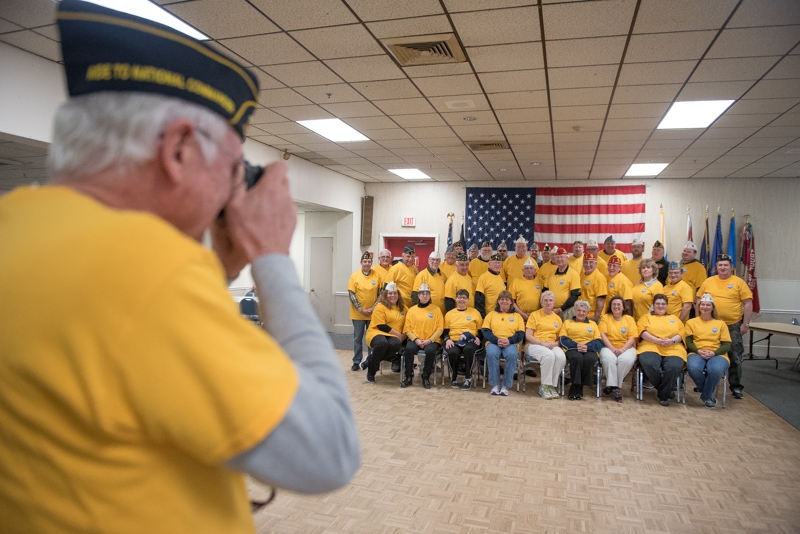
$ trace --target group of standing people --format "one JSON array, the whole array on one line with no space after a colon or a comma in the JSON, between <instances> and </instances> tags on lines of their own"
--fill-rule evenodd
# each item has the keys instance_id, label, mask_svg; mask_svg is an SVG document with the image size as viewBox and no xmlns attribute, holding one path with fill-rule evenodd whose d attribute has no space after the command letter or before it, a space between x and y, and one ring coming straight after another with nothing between
<instances>
[{"instance_id":1,"label":"group of standing people","mask_svg":"<svg viewBox=\"0 0 800 534\"><path fill-rule=\"evenodd\" d=\"M634 239L631 258L615 248L613 236L607 237L601 251L597 241L574 242L572 255L563 247L531 246L521 237L516 241L514 254L505 256L485 242L472 261L459 243L447 250L444 263L436 251L430 255L428 268L418 274L413 267L413 247L405 247L402 261L389 268L381 283L381 273L369 269L371 254L364 253L361 270L353 274L349 288L356 336L353 371L364 367L360 332L367 331L367 342L371 350L367 378L371 383L381 361L398 355L405 341L405 388L413 382L413 354L424 351L423 384L427 389L437 353L444 349L450 367L453 387L458 387L458 371L463 368L465 390L471 387L474 355L484 348L492 395L507 395L515 373L501 371L502 367L515 370L521 353L526 364L539 363L541 376L539 395L546 399L559 398L558 385L562 371L569 365L570 387L566 396L571 400L582 400L585 386L591 385L594 366L601 365L606 381L602 393L622 403L621 383L639 361L648 386L656 389L659 402L666 407L673 396L677 376L686 368L705 407L715 407L714 391L722 377L729 372L733 398L742 398L741 370L744 351L742 337L747 331L752 310L752 294L744 281L733 274L731 258L721 253L716 259L717 275L706 278L705 269L696 259L697 247L690 241L684 245L680 262L667 262L662 243L655 241L651 258L643 258L644 243ZM359 281L368 281L369 291L359 293ZM380 306L393 311L389 323L385 311L375 315Z\"/></svg>"}]
</instances>

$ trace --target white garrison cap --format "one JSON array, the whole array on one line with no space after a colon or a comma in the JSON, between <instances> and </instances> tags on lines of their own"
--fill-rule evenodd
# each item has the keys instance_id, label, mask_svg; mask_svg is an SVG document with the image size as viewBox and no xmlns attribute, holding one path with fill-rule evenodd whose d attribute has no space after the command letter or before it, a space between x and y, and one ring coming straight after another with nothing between
<instances>
[{"instance_id":1,"label":"white garrison cap","mask_svg":"<svg viewBox=\"0 0 800 534\"><path fill-rule=\"evenodd\" d=\"M397 291L397 286L395 282L390 282L386 285L385 290L388 291Z\"/></svg>"}]
</instances>

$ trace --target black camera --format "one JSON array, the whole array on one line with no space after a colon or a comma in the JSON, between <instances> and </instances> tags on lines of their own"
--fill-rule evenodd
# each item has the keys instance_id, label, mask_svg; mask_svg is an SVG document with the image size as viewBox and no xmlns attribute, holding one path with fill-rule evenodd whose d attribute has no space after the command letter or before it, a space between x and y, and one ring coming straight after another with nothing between
<instances>
[{"instance_id":1,"label":"black camera","mask_svg":"<svg viewBox=\"0 0 800 534\"><path fill-rule=\"evenodd\" d=\"M254 186L263 175L264 171L264 166L253 165L246 161L244 163L245 170L245 174L244 179L248 190Z\"/></svg>"}]
</instances>

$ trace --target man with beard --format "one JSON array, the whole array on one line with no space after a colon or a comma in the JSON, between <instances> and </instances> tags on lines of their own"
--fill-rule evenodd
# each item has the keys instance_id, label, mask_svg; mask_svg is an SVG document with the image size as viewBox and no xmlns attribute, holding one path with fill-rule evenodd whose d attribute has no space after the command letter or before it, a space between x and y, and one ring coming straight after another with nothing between
<instances>
[{"instance_id":1,"label":"man with beard","mask_svg":"<svg viewBox=\"0 0 800 534\"><path fill-rule=\"evenodd\" d=\"M492 246L488 241L484 241L481 246L480 255L470 261L469 271L476 286L481 276L488 270L490 261L492 254Z\"/></svg>"},{"instance_id":2,"label":"man with beard","mask_svg":"<svg viewBox=\"0 0 800 534\"><path fill-rule=\"evenodd\" d=\"M644 242L638 238L635 238L631 244L631 251L632 257L622 263L621 271L630 281L632 285L637 284L641 278L639 271L639 265L643 258Z\"/></svg>"},{"instance_id":3,"label":"man with beard","mask_svg":"<svg viewBox=\"0 0 800 534\"><path fill-rule=\"evenodd\" d=\"M657 279L665 286L669 269L669 263L665 258L665 252L663 244L657 240L654 243L652 250L652 260L658 265L658 272L656 275Z\"/></svg>"},{"instance_id":4,"label":"man with beard","mask_svg":"<svg viewBox=\"0 0 800 534\"><path fill-rule=\"evenodd\" d=\"M468 297L468 301L464 304L472 308L474 307L474 299L472 296L475 288L473 280L469 273L469 261L467 255L462 253L456 257L456 270L447 280L445 286L445 307L446 311L450 311L456 307L456 296L459 290L466 290Z\"/></svg>"},{"instance_id":5,"label":"man with beard","mask_svg":"<svg viewBox=\"0 0 800 534\"><path fill-rule=\"evenodd\" d=\"M507 288L500 275L502 267L502 261L499 254L495 254L490 257L487 271L480 277L476 286L475 299L475 306L481 315L481 317L485 317L487 313L494 311L499 293Z\"/></svg>"},{"instance_id":6,"label":"man with beard","mask_svg":"<svg viewBox=\"0 0 800 534\"><path fill-rule=\"evenodd\" d=\"M706 268L696 259L697 251L696 245L691 241L687 241L684 246L681 256L681 266L683 270L683 281L689 285L695 294L697 290L707 278Z\"/></svg>"},{"instance_id":7,"label":"man with beard","mask_svg":"<svg viewBox=\"0 0 800 534\"><path fill-rule=\"evenodd\" d=\"M457 254L455 250L454 246L448 246L446 250L445 255L444 262L440 264L439 268L440 272L444 275L445 279L449 277L456 269L456 258Z\"/></svg>"}]
</instances>

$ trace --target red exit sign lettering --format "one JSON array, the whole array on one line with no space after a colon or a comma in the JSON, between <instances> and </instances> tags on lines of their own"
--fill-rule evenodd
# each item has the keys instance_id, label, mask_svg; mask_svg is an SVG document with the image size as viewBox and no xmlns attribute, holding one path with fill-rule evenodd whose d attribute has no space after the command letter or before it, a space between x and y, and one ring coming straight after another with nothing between
<instances>
[{"instance_id":1,"label":"red exit sign lettering","mask_svg":"<svg viewBox=\"0 0 800 534\"><path fill-rule=\"evenodd\" d=\"M405 227L415 227L416 222L415 221L415 217L403 217L402 220L402 226Z\"/></svg>"}]
</instances>

